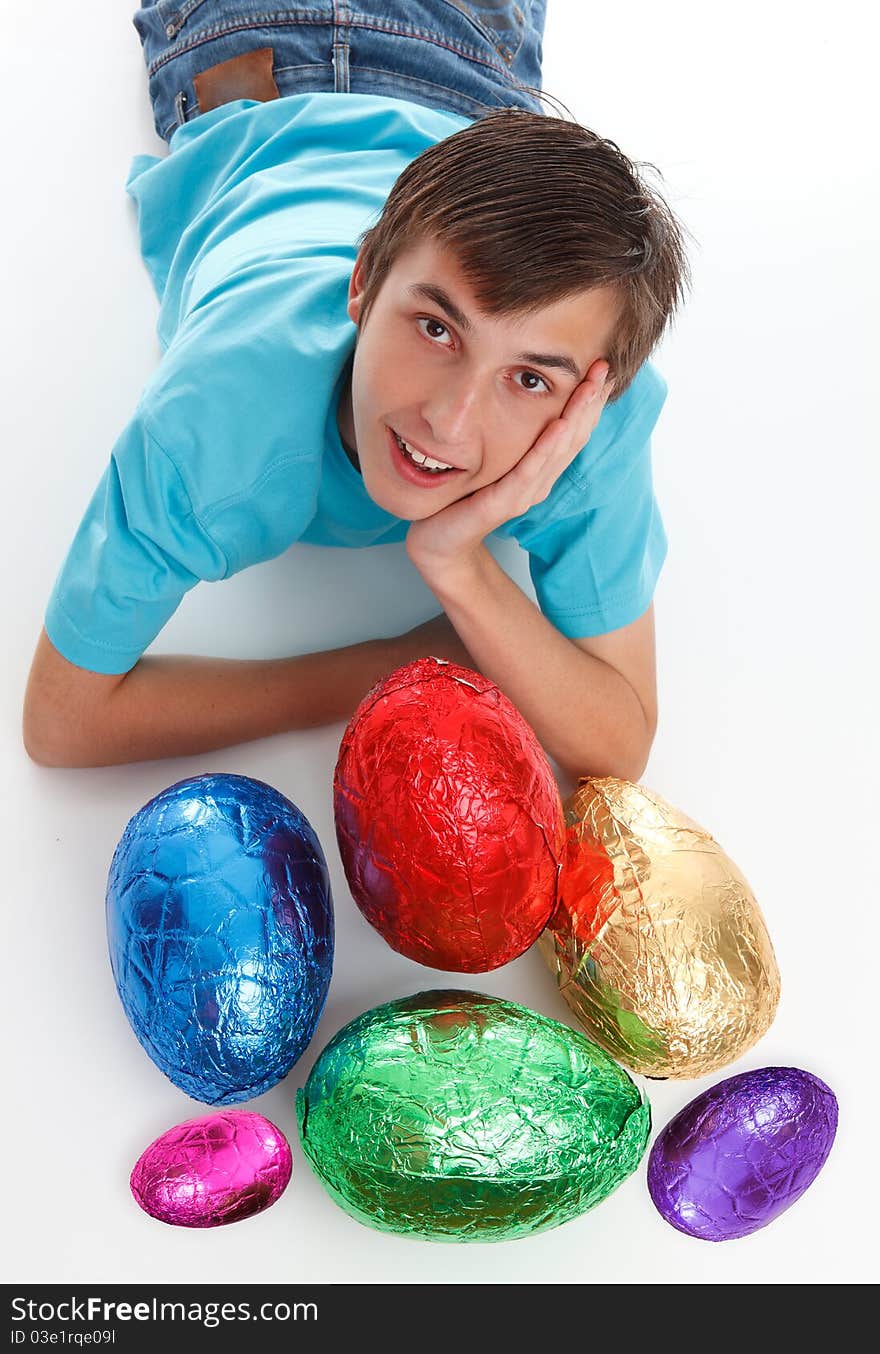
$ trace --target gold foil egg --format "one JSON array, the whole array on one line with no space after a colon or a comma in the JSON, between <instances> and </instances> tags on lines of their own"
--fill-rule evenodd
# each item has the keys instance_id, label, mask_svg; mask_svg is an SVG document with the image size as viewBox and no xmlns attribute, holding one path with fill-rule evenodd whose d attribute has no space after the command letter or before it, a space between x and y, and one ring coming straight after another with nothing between
<instances>
[{"instance_id":1,"label":"gold foil egg","mask_svg":"<svg viewBox=\"0 0 880 1354\"><path fill-rule=\"evenodd\" d=\"M561 993L589 1035L623 1065L653 1079L702 1077L734 1061L762 1037L774 1018L780 994L780 976L765 922L746 879L709 833L652 791L622 779L585 778L564 805L568 837L558 906L538 943L557 979Z\"/></svg>"}]
</instances>

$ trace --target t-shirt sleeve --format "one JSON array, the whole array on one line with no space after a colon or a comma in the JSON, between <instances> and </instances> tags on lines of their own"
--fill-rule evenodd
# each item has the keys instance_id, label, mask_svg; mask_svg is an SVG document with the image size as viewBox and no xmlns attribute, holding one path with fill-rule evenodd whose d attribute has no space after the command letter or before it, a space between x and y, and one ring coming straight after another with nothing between
<instances>
[{"instance_id":1,"label":"t-shirt sleeve","mask_svg":"<svg viewBox=\"0 0 880 1354\"><path fill-rule=\"evenodd\" d=\"M123 674L133 667L176 610L186 592L201 580L220 580L228 575L227 557L197 517L176 465L147 429L140 409L120 435L55 581L45 615L45 630L56 649L74 665L103 674Z\"/></svg>"},{"instance_id":2,"label":"t-shirt sleeve","mask_svg":"<svg viewBox=\"0 0 880 1354\"><path fill-rule=\"evenodd\" d=\"M529 570L541 610L567 638L582 638L617 630L640 617L650 605L669 546L652 486L649 465L634 469L631 479L623 484L616 499L598 508L562 521L554 530L534 540L529 553Z\"/></svg>"},{"instance_id":3,"label":"t-shirt sleeve","mask_svg":"<svg viewBox=\"0 0 880 1354\"><path fill-rule=\"evenodd\" d=\"M666 397L666 383L653 368L646 366L624 400L606 410L588 446L580 453L553 502L551 497L530 520L526 516L514 534L529 554L529 570L541 612L569 639L609 633L638 619L650 605L669 546L653 487L651 435Z\"/></svg>"},{"instance_id":4,"label":"t-shirt sleeve","mask_svg":"<svg viewBox=\"0 0 880 1354\"><path fill-rule=\"evenodd\" d=\"M78 666L110 675L129 671L167 623L188 590L201 581L218 581L279 555L299 537L314 513L321 467L320 438L327 417L311 374L323 357L305 357L297 351L290 278L275 266L241 270L218 291L203 296L183 321L144 388L132 418L119 437L56 580L44 619L47 635L62 655Z\"/></svg>"}]
</instances>

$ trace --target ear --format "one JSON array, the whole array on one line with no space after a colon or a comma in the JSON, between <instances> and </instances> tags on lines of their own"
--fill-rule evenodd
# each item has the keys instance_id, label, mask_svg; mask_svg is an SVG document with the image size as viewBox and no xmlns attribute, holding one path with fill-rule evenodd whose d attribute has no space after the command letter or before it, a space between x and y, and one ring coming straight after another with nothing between
<instances>
[{"instance_id":1,"label":"ear","mask_svg":"<svg viewBox=\"0 0 880 1354\"><path fill-rule=\"evenodd\" d=\"M364 286L365 279L361 251L358 255L350 280L348 293L347 312L350 318L355 324L359 323L363 300Z\"/></svg>"}]
</instances>

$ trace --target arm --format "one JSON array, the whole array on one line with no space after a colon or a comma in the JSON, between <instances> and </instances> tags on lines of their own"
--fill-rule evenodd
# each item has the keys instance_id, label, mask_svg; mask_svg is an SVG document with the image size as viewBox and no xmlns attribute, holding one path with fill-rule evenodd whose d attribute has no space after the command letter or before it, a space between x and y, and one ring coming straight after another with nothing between
<instances>
[{"instance_id":1,"label":"arm","mask_svg":"<svg viewBox=\"0 0 880 1354\"><path fill-rule=\"evenodd\" d=\"M574 641L561 634L499 566L484 545L457 568L424 575L481 673L495 682L533 728L543 747L571 777L612 775L636 782L645 770L657 723L653 606L638 620L612 634Z\"/></svg>"},{"instance_id":2,"label":"arm","mask_svg":"<svg viewBox=\"0 0 880 1354\"><path fill-rule=\"evenodd\" d=\"M24 698L23 739L27 753L37 764L55 767L93 767L178 756L196 755L275 734L348 719L371 686L399 665L430 653L472 666L466 651L450 628L431 622L401 636L363 642L324 652L270 660L231 660L180 655L145 656L125 675L105 675L74 666L56 650L43 629L36 649Z\"/></svg>"},{"instance_id":3,"label":"arm","mask_svg":"<svg viewBox=\"0 0 880 1354\"><path fill-rule=\"evenodd\" d=\"M407 535L407 553L439 601L482 673L496 682L531 725L546 751L575 779L587 775L612 775L635 781L644 771L657 723L653 610L648 605L640 619L603 635L573 640L563 635L501 569L483 543L488 533L546 498L558 478L594 431L613 381L606 381L607 363L598 359L569 399L560 417L549 422L535 443L511 469L497 481L412 524Z\"/></svg>"}]
</instances>

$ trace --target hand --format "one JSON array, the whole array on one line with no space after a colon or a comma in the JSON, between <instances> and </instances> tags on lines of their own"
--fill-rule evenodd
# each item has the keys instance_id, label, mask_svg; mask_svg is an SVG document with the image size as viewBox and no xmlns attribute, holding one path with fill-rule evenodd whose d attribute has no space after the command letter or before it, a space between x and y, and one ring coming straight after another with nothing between
<instances>
[{"instance_id":1,"label":"hand","mask_svg":"<svg viewBox=\"0 0 880 1354\"><path fill-rule=\"evenodd\" d=\"M547 497L555 482L588 441L598 422L615 380L607 380L608 363L598 359L592 365L585 378L573 391L561 414L547 425L534 443L504 476L428 517L412 523L406 535L407 554L428 582L428 575L467 565L471 556L477 554L486 536L502 524L523 513Z\"/></svg>"}]
</instances>

